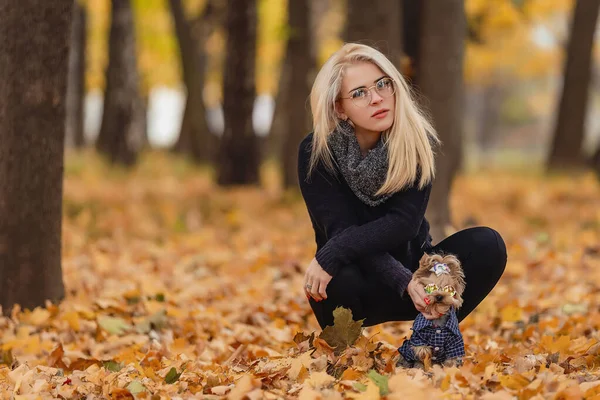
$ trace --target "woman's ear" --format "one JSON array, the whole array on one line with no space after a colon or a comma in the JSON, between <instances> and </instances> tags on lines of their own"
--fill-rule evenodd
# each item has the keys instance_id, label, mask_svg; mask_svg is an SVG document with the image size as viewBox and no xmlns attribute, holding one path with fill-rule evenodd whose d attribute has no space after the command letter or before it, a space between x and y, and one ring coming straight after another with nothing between
<instances>
[{"instance_id":1,"label":"woman's ear","mask_svg":"<svg viewBox=\"0 0 600 400\"><path fill-rule=\"evenodd\" d=\"M344 109L339 100L338 99L335 103L335 110L338 115L340 119L347 120L348 118L349 117L345 114Z\"/></svg>"}]
</instances>

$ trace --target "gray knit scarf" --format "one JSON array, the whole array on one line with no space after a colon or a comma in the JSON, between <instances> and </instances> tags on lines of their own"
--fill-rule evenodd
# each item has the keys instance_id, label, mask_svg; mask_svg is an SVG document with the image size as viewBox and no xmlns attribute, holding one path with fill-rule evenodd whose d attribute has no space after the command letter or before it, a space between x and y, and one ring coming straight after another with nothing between
<instances>
[{"instance_id":1,"label":"gray knit scarf","mask_svg":"<svg viewBox=\"0 0 600 400\"><path fill-rule=\"evenodd\" d=\"M343 176L353 192L361 201L370 206L378 206L390 198L392 194L388 194L377 196L374 195L383 184L386 178L388 166L387 149L381 138L373 149L371 149L363 159L359 145L352 125L346 121L341 121L329 137L328 142Z\"/></svg>"}]
</instances>

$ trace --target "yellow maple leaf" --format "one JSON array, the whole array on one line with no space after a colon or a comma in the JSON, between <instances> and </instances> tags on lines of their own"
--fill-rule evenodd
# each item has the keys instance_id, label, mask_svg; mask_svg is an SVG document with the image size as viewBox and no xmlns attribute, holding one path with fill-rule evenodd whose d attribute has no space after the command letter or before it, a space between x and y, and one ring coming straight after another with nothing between
<instances>
[{"instance_id":1,"label":"yellow maple leaf","mask_svg":"<svg viewBox=\"0 0 600 400\"><path fill-rule=\"evenodd\" d=\"M566 335L560 335L556 340L553 336L547 335L543 335L541 341L542 347L551 353L559 352L563 354L568 350L571 344L570 336Z\"/></svg>"},{"instance_id":2,"label":"yellow maple leaf","mask_svg":"<svg viewBox=\"0 0 600 400\"><path fill-rule=\"evenodd\" d=\"M507 306L502 309L501 312L501 318L503 321L510 322L516 322L522 320L523 320L523 313L521 308L517 306L514 306L510 305L512 306Z\"/></svg>"},{"instance_id":3,"label":"yellow maple leaf","mask_svg":"<svg viewBox=\"0 0 600 400\"><path fill-rule=\"evenodd\" d=\"M521 374L513 374L509 375L500 375L499 378L501 385L507 388L514 390L519 390L529 385L530 381Z\"/></svg>"}]
</instances>

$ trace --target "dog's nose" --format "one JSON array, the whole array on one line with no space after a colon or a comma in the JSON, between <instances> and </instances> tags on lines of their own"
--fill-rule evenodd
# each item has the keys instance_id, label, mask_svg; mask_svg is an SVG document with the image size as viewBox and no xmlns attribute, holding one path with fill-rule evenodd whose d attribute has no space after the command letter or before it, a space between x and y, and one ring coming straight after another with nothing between
<instances>
[{"instance_id":1,"label":"dog's nose","mask_svg":"<svg viewBox=\"0 0 600 400\"><path fill-rule=\"evenodd\" d=\"M443 295L436 295L435 298L437 302L439 302L443 301L444 297Z\"/></svg>"}]
</instances>

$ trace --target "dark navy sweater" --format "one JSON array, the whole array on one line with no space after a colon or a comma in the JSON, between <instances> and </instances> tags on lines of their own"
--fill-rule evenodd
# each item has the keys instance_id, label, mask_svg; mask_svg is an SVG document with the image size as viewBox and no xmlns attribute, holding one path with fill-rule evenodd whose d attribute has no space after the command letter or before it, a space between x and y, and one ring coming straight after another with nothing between
<instances>
[{"instance_id":1,"label":"dark navy sweater","mask_svg":"<svg viewBox=\"0 0 600 400\"><path fill-rule=\"evenodd\" d=\"M374 207L365 204L354 194L338 169L335 176L330 173L320 160L310 177L307 176L311 151L313 134L309 133L299 145L298 166L299 185L314 229L317 248L316 259L324 270L333 277L346 264L356 263L373 270L388 285L403 294L424 251L431 247L431 238L425 214L431 190L431 183L419 191L417 183L396 193L383 203Z\"/></svg>"}]
</instances>

